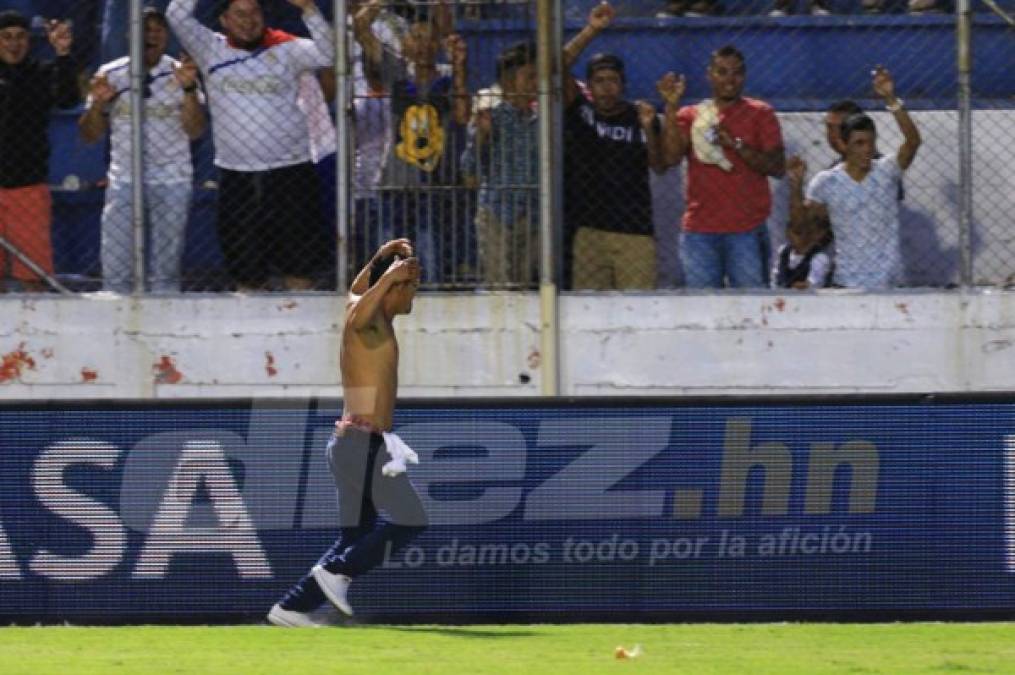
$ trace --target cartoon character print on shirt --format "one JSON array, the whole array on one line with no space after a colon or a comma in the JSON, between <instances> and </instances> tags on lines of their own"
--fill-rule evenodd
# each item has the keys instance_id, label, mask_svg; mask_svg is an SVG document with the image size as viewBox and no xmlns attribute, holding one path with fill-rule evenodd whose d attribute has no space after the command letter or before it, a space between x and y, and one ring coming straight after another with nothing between
<instances>
[{"instance_id":1,"label":"cartoon character print on shirt","mask_svg":"<svg viewBox=\"0 0 1015 675\"><path fill-rule=\"evenodd\" d=\"M400 141L396 147L396 153L399 159L429 173L435 170L444 152L445 136L439 113L432 104L424 102L408 106L403 115L399 128Z\"/></svg>"}]
</instances>

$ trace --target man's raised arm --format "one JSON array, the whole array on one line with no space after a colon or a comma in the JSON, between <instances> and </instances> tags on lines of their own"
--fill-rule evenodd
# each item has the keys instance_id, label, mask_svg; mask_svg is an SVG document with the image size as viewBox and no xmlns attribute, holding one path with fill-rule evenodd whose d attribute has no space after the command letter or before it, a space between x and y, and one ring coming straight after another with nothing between
<instances>
[{"instance_id":1,"label":"man's raised arm","mask_svg":"<svg viewBox=\"0 0 1015 675\"><path fill-rule=\"evenodd\" d=\"M615 16L615 10L609 3L604 0L590 10L586 25L562 49L562 68L564 80L564 94L565 104L570 104L578 94L578 88L571 70L578 59L588 45L595 37L609 26Z\"/></svg>"},{"instance_id":2,"label":"man's raised arm","mask_svg":"<svg viewBox=\"0 0 1015 675\"><path fill-rule=\"evenodd\" d=\"M172 0L166 10L166 17L169 24L180 43L189 54L194 58L198 65L204 67L207 62L206 57L216 38L214 32L200 23L194 15L197 0Z\"/></svg>"},{"instance_id":3,"label":"man's raised arm","mask_svg":"<svg viewBox=\"0 0 1015 675\"><path fill-rule=\"evenodd\" d=\"M368 287L370 272L374 264L388 256L396 254L406 258L412 257L413 251L410 240L404 238L389 241L382 245L356 276L350 287L350 294L359 296L366 292Z\"/></svg>"},{"instance_id":4,"label":"man's raised arm","mask_svg":"<svg viewBox=\"0 0 1015 675\"><path fill-rule=\"evenodd\" d=\"M302 11L302 19L311 36L311 41L300 41L301 43L310 42L307 46L309 49L297 51L302 61L301 65L308 70L314 70L334 65L335 54L334 45L334 32L319 10L314 0L290 0L288 2Z\"/></svg>"},{"instance_id":5,"label":"man's raised arm","mask_svg":"<svg viewBox=\"0 0 1015 675\"><path fill-rule=\"evenodd\" d=\"M680 101L686 90L686 80L684 76L668 72L657 81L657 89L664 102L662 133L661 139L662 143L663 163L667 167L679 164L687 153L689 144L689 139L680 128L677 119Z\"/></svg>"},{"instance_id":6,"label":"man's raised arm","mask_svg":"<svg viewBox=\"0 0 1015 675\"><path fill-rule=\"evenodd\" d=\"M896 96L894 82L890 72L882 66L878 66L873 73L873 84L875 92L884 99L887 108L893 115L905 139L897 154L897 162L901 170L905 170L911 165L922 142L921 134L909 114L904 107L903 101Z\"/></svg>"}]
</instances>

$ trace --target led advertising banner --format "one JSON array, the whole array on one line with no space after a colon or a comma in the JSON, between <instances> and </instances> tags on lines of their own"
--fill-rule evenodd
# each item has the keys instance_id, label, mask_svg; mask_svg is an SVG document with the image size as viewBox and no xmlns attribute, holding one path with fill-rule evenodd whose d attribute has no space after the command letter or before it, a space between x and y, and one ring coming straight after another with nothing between
<instances>
[{"instance_id":1,"label":"led advertising banner","mask_svg":"<svg viewBox=\"0 0 1015 675\"><path fill-rule=\"evenodd\" d=\"M349 596L359 615L367 620L447 619L553 620L781 616L852 613L1015 612L1015 404L994 400L884 400L561 401L415 402L399 405L395 429L421 458L409 471L429 516L430 528L402 551L389 551L380 567L354 582ZM324 450L341 406L334 401L242 401L19 405L0 406L0 618L10 620L190 621L262 616L294 580L304 575L337 535L335 493Z\"/></svg>"}]
</instances>

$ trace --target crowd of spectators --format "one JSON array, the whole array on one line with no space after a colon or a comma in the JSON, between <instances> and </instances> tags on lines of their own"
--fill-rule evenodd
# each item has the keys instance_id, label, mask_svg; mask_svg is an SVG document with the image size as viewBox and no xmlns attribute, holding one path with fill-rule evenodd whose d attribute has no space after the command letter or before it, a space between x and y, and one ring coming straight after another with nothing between
<instances>
[{"instance_id":1,"label":"crowd of spectators","mask_svg":"<svg viewBox=\"0 0 1015 675\"><path fill-rule=\"evenodd\" d=\"M885 68L873 73L873 89L893 112L905 139L897 155L879 156L873 122L852 102L840 102L826 113L828 143L841 158L805 185L806 166L796 156L786 161L779 123L771 104L743 95L748 63L732 44L712 52L705 72L712 96L690 104L684 102L685 76L660 72L656 89L664 108L627 97L624 58L602 51L590 57L580 79L570 72L589 45L615 22L616 9L604 0L590 9L585 26L564 47L563 285L577 289L650 289L656 287L656 248L650 174L686 166L686 205L681 222L680 255L687 288L812 288L833 285L884 288L900 282L898 204L903 196L901 174L914 160L921 139ZM328 221L327 166L334 170L334 33L314 0L286 0L299 11L307 38L268 25L259 0L224 0L216 5L212 29L194 14L200 0L174 0L144 12L144 171L146 290L165 293L181 291L181 264L193 183L191 143L211 128L218 179L216 230L226 269L236 291L312 290L335 264L334 224ZM467 43L455 30L457 8L447 2L389 5L366 0L350 2L348 32L352 36L354 163L350 249L354 258L392 237L413 239L426 282L441 284L463 278L486 285L528 288L538 280L540 249L538 222L539 142L535 44L524 41L502 49L490 87L469 92ZM38 291L53 272L45 131L49 108L79 104L70 26L56 22L47 28L55 59L45 64L27 54L29 20L16 10L0 13L0 130L7 150L0 158L0 231L9 267L3 276ZM130 59L122 54L102 64L91 79L79 128L85 143L109 137L111 153L100 229L103 288L120 293L133 291L136 249L133 211ZM769 178L782 178L788 171L792 200L787 244L773 255L767 223L773 209ZM183 49L177 59L166 52L173 39Z\"/></svg>"}]
</instances>

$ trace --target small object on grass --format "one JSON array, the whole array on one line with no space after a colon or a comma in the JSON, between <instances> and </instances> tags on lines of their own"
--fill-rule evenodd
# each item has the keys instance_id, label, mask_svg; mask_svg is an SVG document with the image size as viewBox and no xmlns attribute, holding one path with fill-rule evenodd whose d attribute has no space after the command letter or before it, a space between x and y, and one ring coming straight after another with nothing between
<instances>
[{"instance_id":1,"label":"small object on grass","mask_svg":"<svg viewBox=\"0 0 1015 675\"><path fill-rule=\"evenodd\" d=\"M636 644L633 648L629 650L622 646L617 646L614 653L616 659L620 660L638 658L642 653L641 644Z\"/></svg>"}]
</instances>

